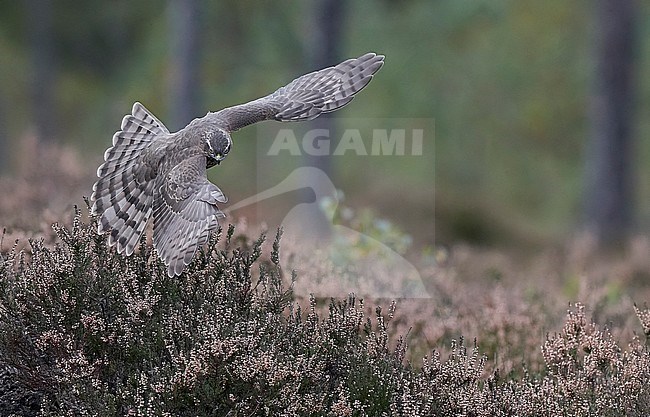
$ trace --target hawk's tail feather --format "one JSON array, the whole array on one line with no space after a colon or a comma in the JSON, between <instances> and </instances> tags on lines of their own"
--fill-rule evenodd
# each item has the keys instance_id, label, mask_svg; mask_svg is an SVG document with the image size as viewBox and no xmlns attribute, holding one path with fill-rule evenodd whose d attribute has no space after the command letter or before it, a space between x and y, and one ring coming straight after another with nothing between
<instances>
[{"instance_id":1,"label":"hawk's tail feather","mask_svg":"<svg viewBox=\"0 0 650 417\"><path fill-rule=\"evenodd\" d=\"M185 266L189 265L198 249L206 240L201 238L207 234L210 228L208 220L202 222L188 223L182 225L177 234L176 238L171 237L166 239L161 248L156 247L157 250L170 254L164 259L164 263L168 266L168 274L171 276L181 274ZM179 238L179 236L192 236L192 239L187 239Z\"/></svg>"},{"instance_id":2,"label":"hawk's tail feather","mask_svg":"<svg viewBox=\"0 0 650 417\"><path fill-rule=\"evenodd\" d=\"M359 91L363 89L371 80L376 72L383 66L385 56L372 53L368 53L358 58L349 59L333 67L310 73L300 77L273 93L270 98L277 101L280 107L275 116L276 121L297 121L314 119L321 114L334 111L349 103Z\"/></svg>"},{"instance_id":3,"label":"hawk's tail feather","mask_svg":"<svg viewBox=\"0 0 650 417\"><path fill-rule=\"evenodd\" d=\"M131 114L123 118L120 130L113 135L113 146L106 150L104 156L105 162L97 169L98 181L94 184L91 199L93 203L92 210L98 217L98 233L110 232L108 240L110 246L116 245L119 253L131 254L144 231L148 219L152 212L155 181L138 181L139 156L158 135L170 134L166 127L137 101L133 106Z\"/></svg>"},{"instance_id":4,"label":"hawk's tail feather","mask_svg":"<svg viewBox=\"0 0 650 417\"><path fill-rule=\"evenodd\" d=\"M203 246L207 242L210 232L218 227L217 216L212 216L202 221L196 222L178 222L175 216L160 218L167 224L169 228L162 236L156 234L154 230L154 240L156 249L164 263L168 268L168 274L170 277L181 274L185 267L190 264L199 247Z\"/></svg>"},{"instance_id":5,"label":"hawk's tail feather","mask_svg":"<svg viewBox=\"0 0 650 417\"><path fill-rule=\"evenodd\" d=\"M198 157L194 157L183 161L170 172L169 176L181 175L185 178L189 178L186 191L191 192L187 196L182 189L180 194L187 197L178 199L179 190L165 186L160 186L160 192L154 202L153 215L154 221L153 238L154 246L160 257L167 267L169 276L180 275L186 266L190 263L199 247L205 243L209 232L218 227L218 219L225 214L217 208L217 203L225 201L225 197L219 188L208 181L204 174L205 159ZM191 178L193 173L195 177Z\"/></svg>"}]
</instances>

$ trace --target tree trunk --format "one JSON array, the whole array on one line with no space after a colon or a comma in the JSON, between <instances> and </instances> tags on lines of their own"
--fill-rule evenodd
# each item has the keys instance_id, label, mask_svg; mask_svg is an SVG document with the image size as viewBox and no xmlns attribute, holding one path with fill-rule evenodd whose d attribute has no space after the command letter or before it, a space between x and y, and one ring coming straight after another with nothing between
<instances>
[{"instance_id":1,"label":"tree trunk","mask_svg":"<svg viewBox=\"0 0 650 417\"><path fill-rule=\"evenodd\" d=\"M315 0L313 4L312 17L312 35L308 48L307 59L309 66L308 72L338 64L341 59L342 29L345 12L345 0ZM335 121L331 114L324 114L311 122L311 129L324 129L330 132L330 151L336 148ZM330 177L332 173L331 160L331 154L319 156L306 155L306 164L323 170Z\"/></svg>"},{"instance_id":2,"label":"tree trunk","mask_svg":"<svg viewBox=\"0 0 650 417\"><path fill-rule=\"evenodd\" d=\"M57 133L57 125L56 108L54 104L55 66L55 56L53 34L53 2L49 0L29 0L25 2L27 20L26 24L31 60L31 70L30 97L35 134L38 140L44 142L55 142Z\"/></svg>"},{"instance_id":3,"label":"tree trunk","mask_svg":"<svg viewBox=\"0 0 650 417\"><path fill-rule=\"evenodd\" d=\"M200 0L169 0L170 50L171 59L170 100L170 129L174 131L182 128L194 118L200 116L200 82L201 40L202 33L201 4Z\"/></svg>"},{"instance_id":4,"label":"tree trunk","mask_svg":"<svg viewBox=\"0 0 650 417\"><path fill-rule=\"evenodd\" d=\"M307 53L308 71L318 70L339 63L341 56L340 52L346 0L314 0L311 12L311 37L307 46ZM337 139L335 117L324 113L310 123L309 129L323 129L329 133L330 144L329 153L322 155L316 155L304 154L305 165L321 169L331 180L333 173L331 152L336 149ZM312 210L303 214L305 216L302 220L313 235L312 238L313 242L320 242L328 238L331 232L331 222L319 208L319 204L311 204ZM305 201L311 201L314 197L319 198L326 196L331 197L330 182L328 181L321 183L318 179L323 177L315 174L309 181L312 188L303 190L301 198Z\"/></svg>"},{"instance_id":5,"label":"tree trunk","mask_svg":"<svg viewBox=\"0 0 650 417\"><path fill-rule=\"evenodd\" d=\"M631 227L633 215L633 169L633 146L631 130L633 111L633 77L635 40L634 19L636 12L635 0L599 0L598 28L596 48L596 67L594 91L591 101L591 135L586 164L586 192L585 211L587 228L596 238L600 246L610 246L623 242Z\"/></svg>"}]
</instances>

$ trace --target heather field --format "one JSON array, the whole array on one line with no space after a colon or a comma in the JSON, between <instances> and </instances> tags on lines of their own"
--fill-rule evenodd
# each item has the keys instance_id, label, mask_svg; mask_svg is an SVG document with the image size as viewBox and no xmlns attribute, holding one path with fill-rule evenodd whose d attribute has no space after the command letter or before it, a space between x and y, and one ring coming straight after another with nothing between
<instances>
[{"instance_id":1,"label":"heather field","mask_svg":"<svg viewBox=\"0 0 650 417\"><path fill-rule=\"evenodd\" d=\"M299 246L280 238L280 233L235 218L214 236L183 275L172 280L145 237L134 255L127 258L108 247L106 237L98 235L85 203L73 208L55 197L85 187L75 170L54 173L48 180L70 185L69 190L54 189L38 177L2 180L2 219L19 226L7 226L2 238L0 265L0 407L5 415L348 415L360 416L425 415L510 416L566 415L641 416L650 412L650 353L646 344L650 329L648 279L650 275L649 242L641 238L629 242L628 249L606 257L598 255L587 238L521 258L510 251L459 245L425 251L413 249L409 256L420 271L429 298L378 298L368 294L339 295L336 278L318 259L304 259L305 266L294 272L283 269L283 259L299 256ZM386 277L378 270L375 280L401 282L399 270ZM73 152L51 151L52 158L75 158ZM19 211L20 201L31 201ZM40 202L30 191L39 190Z\"/></svg>"},{"instance_id":2,"label":"heather field","mask_svg":"<svg viewBox=\"0 0 650 417\"><path fill-rule=\"evenodd\" d=\"M637 0L436 0L314 0L291 2L179 0L0 1L0 417L9 416L650 416L650 44L650 3ZM226 214L209 237L204 233L219 215L214 206ZM115 235L97 234L98 225ZM197 241L204 245L191 257Z\"/></svg>"}]
</instances>

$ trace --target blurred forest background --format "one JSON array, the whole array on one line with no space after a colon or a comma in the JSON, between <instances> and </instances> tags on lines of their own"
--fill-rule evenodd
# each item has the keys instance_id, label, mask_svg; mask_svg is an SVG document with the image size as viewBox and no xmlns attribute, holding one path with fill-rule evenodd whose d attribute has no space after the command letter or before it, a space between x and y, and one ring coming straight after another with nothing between
<instances>
[{"instance_id":1,"label":"blurred forest background","mask_svg":"<svg viewBox=\"0 0 650 417\"><path fill-rule=\"evenodd\" d=\"M386 64L370 87L338 116L360 118L427 118L435 120L435 157L421 162L435 167L435 177L420 175L421 169L394 158L379 179L368 167L372 158L342 167L346 159L332 160L331 175L345 185L346 205L372 207L425 245L457 242L531 249L562 243L586 225L607 241L619 240L627 232L644 236L650 227L650 100L650 4L640 1L480 0L319 0L288 2L169 0L111 1L29 0L0 2L0 172L15 182L3 189L3 199L27 199L52 210L57 198L72 206L90 193L95 171L121 119L136 100L142 102L174 132L194 117L270 93L297 75L370 51L386 54ZM234 200L255 194L255 129L246 129L235 134L235 152L211 177ZM40 199L19 190L35 177L51 181ZM12 226L10 216L28 213L26 200L3 210L0 226ZM436 203L418 194L433 181ZM380 191L366 184L386 183ZM436 237L426 232L434 222ZM53 152L61 147L75 152ZM69 179L73 187L57 181Z\"/></svg>"},{"instance_id":2,"label":"blurred forest background","mask_svg":"<svg viewBox=\"0 0 650 417\"><path fill-rule=\"evenodd\" d=\"M650 300L650 23L650 3L639 0L322 0L261 2L249 0L32 0L0 2L0 251L10 251L13 240L20 237L19 249L28 248L25 237L44 236L46 245L56 241L51 223L70 223L74 205L85 207L82 197L91 195L96 170L121 120L139 100L173 131L205 113L264 96L301 74L371 51L386 55L385 65L365 91L331 119L318 119L318 127L356 123L389 125L391 121L430 121L436 130L425 135L425 155L415 158L358 156L352 155L316 161L345 195L343 203L361 217L354 229L369 236L371 228L416 268L432 298L402 300L391 322L391 335L409 335L410 357L420 360L434 348L454 345L461 335L477 342L503 376L527 363L533 374L545 368L541 346L562 321L567 304L578 300L586 305L595 323L606 323L623 351L635 334L650 334L636 307ZM259 148L264 130L252 127L233 134L233 152L208 175L229 196L228 207L260 191ZM293 293L307 308L316 281L329 291L341 274L315 256L297 275L310 279L306 293ZM238 232L256 238L257 225L284 208L268 200L262 210L237 211L226 220L237 224ZM367 253L346 242L339 247L343 260L362 261ZM367 280L400 283L402 269L397 273L384 269ZM295 251L285 233L282 249L285 256ZM387 301L373 292L365 308ZM615 247L609 254L594 248Z\"/></svg>"}]
</instances>

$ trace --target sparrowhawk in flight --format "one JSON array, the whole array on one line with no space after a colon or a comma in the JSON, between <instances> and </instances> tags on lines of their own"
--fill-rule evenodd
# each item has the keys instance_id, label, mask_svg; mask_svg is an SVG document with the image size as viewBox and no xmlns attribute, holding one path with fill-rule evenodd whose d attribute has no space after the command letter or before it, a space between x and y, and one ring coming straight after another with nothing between
<instances>
[{"instance_id":1,"label":"sparrowhawk in flight","mask_svg":"<svg viewBox=\"0 0 650 417\"><path fill-rule=\"evenodd\" d=\"M120 130L114 134L111 147L104 154L105 161L97 170L98 181L93 185L92 211L98 218L98 234L109 232L109 245L117 245L117 252L131 255L145 229L148 219L153 216L153 245L168 269L168 276L180 275L192 259L198 247L206 243L210 231L218 227L218 219L225 217L216 204L228 201L222 191L207 179L206 169L219 164L231 150L232 142L230 134L246 126L263 120L292 121L312 120L321 114L334 111L349 103L359 91L365 87L383 64L384 56L368 53L358 58L349 59L337 65L304 75L266 96L247 103L226 108L194 120L178 132L172 133L140 103L134 103L131 114L123 118Z\"/></svg>"}]
</instances>

